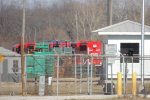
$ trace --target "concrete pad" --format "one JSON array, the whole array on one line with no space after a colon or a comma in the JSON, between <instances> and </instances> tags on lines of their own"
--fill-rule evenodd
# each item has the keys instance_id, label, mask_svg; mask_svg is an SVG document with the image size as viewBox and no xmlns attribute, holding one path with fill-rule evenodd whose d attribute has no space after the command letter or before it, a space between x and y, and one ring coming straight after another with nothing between
<instances>
[{"instance_id":1,"label":"concrete pad","mask_svg":"<svg viewBox=\"0 0 150 100\"><path fill-rule=\"evenodd\" d=\"M90 100L97 99L99 100L102 99L116 98L119 96L115 95L84 95L80 96L0 96L0 100L64 100L77 99L77 100L80 99L92 99Z\"/></svg>"}]
</instances>

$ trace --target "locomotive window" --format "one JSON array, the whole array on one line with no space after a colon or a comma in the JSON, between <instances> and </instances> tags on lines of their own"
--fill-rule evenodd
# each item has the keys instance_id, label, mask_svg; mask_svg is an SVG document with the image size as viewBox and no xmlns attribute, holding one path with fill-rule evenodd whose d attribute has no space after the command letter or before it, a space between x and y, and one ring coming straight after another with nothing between
<instances>
[{"instance_id":1,"label":"locomotive window","mask_svg":"<svg viewBox=\"0 0 150 100\"><path fill-rule=\"evenodd\" d=\"M80 51L87 51L87 46L85 45L81 45L80 47Z\"/></svg>"},{"instance_id":2,"label":"locomotive window","mask_svg":"<svg viewBox=\"0 0 150 100\"><path fill-rule=\"evenodd\" d=\"M30 45L29 48L30 49L34 49L34 45Z\"/></svg>"},{"instance_id":3,"label":"locomotive window","mask_svg":"<svg viewBox=\"0 0 150 100\"><path fill-rule=\"evenodd\" d=\"M132 61L131 57L133 56L134 58L133 59L133 63L139 63L139 58L135 58L135 56L139 56L139 43L121 43L120 46L121 53L126 57L125 60L125 62L130 63L132 63ZM122 64L122 59L120 61Z\"/></svg>"}]
</instances>

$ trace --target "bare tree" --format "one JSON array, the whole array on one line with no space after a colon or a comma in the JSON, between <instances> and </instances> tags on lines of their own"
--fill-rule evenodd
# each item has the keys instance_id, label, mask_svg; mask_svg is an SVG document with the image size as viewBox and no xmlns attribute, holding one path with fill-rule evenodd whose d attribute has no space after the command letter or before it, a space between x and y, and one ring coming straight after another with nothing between
<instances>
[{"instance_id":1,"label":"bare tree","mask_svg":"<svg viewBox=\"0 0 150 100\"><path fill-rule=\"evenodd\" d=\"M114 0L113 3L113 21L114 23L119 22L125 20L131 20L139 22L140 21L141 13L141 3L142 5L141 0L122 0L124 1L120 0Z\"/></svg>"},{"instance_id":2,"label":"bare tree","mask_svg":"<svg viewBox=\"0 0 150 100\"><path fill-rule=\"evenodd\" d=\"M101 28L107 25L107 4L106 0L60 0L53 0L56 2L54 3L48 1L50 0L27 0L26 19L26 34L25 32L26 41L34 41L35 36L35 32L37 37L37 41L43 41L43 39L48 40L57 39L64 40L68 40L68 39L73 41L87 39L85 40L90 40L91 35L91 31L96 29ZM12 45L19 42L20 41L22 17L22 9L20 4L20 0L0 0L0 45L11 49ZM141 0L112 0L113 2L113 23L122 22L120 21L127 20L131 20L139 22L141 22ZM145 19L146 25L150 25L150 16L149 12L150 6L150 1L148 0L146 2Z\"/></svg>"}]
</instances>

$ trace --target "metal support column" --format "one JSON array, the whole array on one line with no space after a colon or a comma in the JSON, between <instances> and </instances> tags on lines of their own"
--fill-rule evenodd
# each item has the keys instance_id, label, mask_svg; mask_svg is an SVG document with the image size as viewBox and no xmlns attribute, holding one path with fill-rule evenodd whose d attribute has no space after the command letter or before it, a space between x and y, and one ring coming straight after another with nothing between
<instances>
[{"instance_id":1,"label":"metal support column","mask_svg":"<svg viewBox=\"0 0 150 100\"><path fill-rule=\"evenodd\" d=\"M144 20L145 16L144 18L145 4L144 5L145 1L146 0L142 0L142 21L141 34L141 85L144 86L144 59L143 61L144 53L144 34L145 30L144 29L144 23L145 25Z\"/></svg>"}]
</instances>

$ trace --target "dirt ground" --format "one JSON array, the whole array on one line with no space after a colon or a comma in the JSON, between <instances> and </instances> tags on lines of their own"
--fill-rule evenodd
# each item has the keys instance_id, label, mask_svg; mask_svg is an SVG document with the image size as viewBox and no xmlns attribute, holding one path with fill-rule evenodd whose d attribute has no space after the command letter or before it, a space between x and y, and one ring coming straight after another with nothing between
<instances>
[{"instance_id":1,"label":"dirt ground","mask_svg":"<svg viewBox=\"0 0 150 100\"><path fill-rule=\"evenodd\" d=\"M66 78L64 79L60 79L58 83L58 88L57 85L57 80L55 79L53 79L52 85L48 85L46 81L45 88L45 95L50 95L54 96L57 95L57 88L58 90L58 94L61 95L74 95L79 94L83 95L84 94L88 94L88 86L87 79L81 79L83 80L78 79L74 80L75 79ZM0 83L0 95L21 95L21 83ZM39 89L39 84L34 82L30 82L32 81L26 83L26 85L27 88L26 89L28 95L38 95ZM99 82L93 79L92 90L93 94L101 94L103 93L102 86L103 85L97 85L98 83Z\"/></svg>"},{"instance_id":2,"label":"dirt ground","mask_svg":"<svg viewBox=\"0 0 150 100\"><path fill-rule=\"evenodd\" d=\"M81 95L85 94L85 95L87 94L88 96L88 86L87 79L81 79L83 80L77 79L76 78L76 82L74 79L69 79L65 78L67 79L60 79L58 83L58 88L57 85L57 81L55 78L54 81L53 80L52 85L50 86L46 84L45 89L45 95L57 95L57 88L58 90L58 94L61 95L77 95L81 94ZM93 80L92 89L93 94L103 94L103 90L102 85L98 85L98 81L95 80L97 79ZM29 86L27 90L29 94L35 94L33 93L37 94L38 90L38 85L36 85L33 83L28 83L28 87ZM34 88L32 91L31 88L34 87Z\"/></svg>"},{"instance_id":3,"label":"dirt ground","mask_svg":"<svg viewBox=\"0 0 150 100\"><path fill-rule=\"evenodd\" d=\"M58 83L58 88L57 85L57 80L55 79L53 79L52 85L47 85L46 83L45 88L45 95L48 96L56 96L57 94L57 88L58 90L58 95L62 96L66 95L64 96L73 95L88 95L88 88L87 79L81 79L83 80L78 79L74 80L75 79L60 79ZM21 84L21 83L0 83L0 95L21 95L21 89L22 91ZM27 87L26 92L27 90L27 95L38 95L39 89L39 85L34 82L27 82L26 87ZM98 79L93 79L92 86L92 95L104 94L102 85L98 85ZM131 83L128 83L126 87L127 87L126 90L127 94L131 94L132 87ZM147 94L150 94L150 87L149 83L146 83L146 90ZM115 81L115 86L116 94L117 88L116 90L117 84ZM138 91L138 87L139 83L137 83L137 93Z\"/></svg>"}]
</instances>

